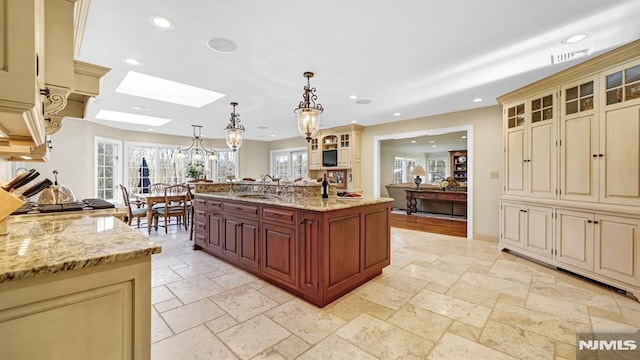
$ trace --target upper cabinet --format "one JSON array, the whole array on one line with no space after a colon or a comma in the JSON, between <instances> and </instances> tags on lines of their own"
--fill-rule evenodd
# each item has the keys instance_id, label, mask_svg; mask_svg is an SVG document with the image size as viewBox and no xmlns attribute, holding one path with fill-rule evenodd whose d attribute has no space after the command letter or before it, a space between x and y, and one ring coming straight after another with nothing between
<instances>
[{"instance_id":1,"label":"upper cabinet","mask_svg":"<svg viewBox=\"0 0 640 360\"><path fill-rule=\"evenodd\" d=\"M342 170L346 171L346 188L353 191L361 191L362 187L361 182L361 156L360 149L361 135L363 127L359 125L351 125L320 130L316 137L311 139L308 143L308 166L310 177L314 178L318 178L322 177L323 173L332 170Z\"/></svg>"},{"instance_id":2,"label":"upper cabinet","mask_svg":"<svg viewBox=\"0 0 640 360\"><path fill-rule=\"evenodd\" d=\"M504 108L505 148L505 180L504 193L512 195L525 195L534 197L555 198L557 185L556 176L556 117L557 112L556 103L556 91L552 89L509 104L505 104Z\"/></svg>"},{"instance_id":3,"label":"upper cabinet","mask_svg":"<svg viewBox=\"0 0 640 360\"><path fill-rule=\"evenodd\" d=\"M74 26L74 13L78 6L88 6L88 1L78 0L0 0L0 156L10 160L41 160L46 158L46 136L54 133L60 128L63 117L68 116L83 118L87 101L91 97L98 95L100 78L110 70L107 68L74 60L74 40L75 34L83 24L79 23Z\"/></svg>"}]
</instances>

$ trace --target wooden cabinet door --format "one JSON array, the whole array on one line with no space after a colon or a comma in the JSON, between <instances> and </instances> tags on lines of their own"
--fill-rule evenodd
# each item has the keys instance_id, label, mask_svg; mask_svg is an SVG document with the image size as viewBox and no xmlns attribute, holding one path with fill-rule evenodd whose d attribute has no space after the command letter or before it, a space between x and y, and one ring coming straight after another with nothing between
<instances>
[{"instance_id":1,"label":"wooden cabinet door","mask_svg":"<svg viewBox=\"0 0 640 360\"><path fill-rule=\"evenodd\" d=\"M552 258L553 221L552 216L553 212L552 208L533 206L527 206L523 213L525 218L525 235L523 241L525 249L534 253L550 258Z\"/></svg>"},{"instance_id":2,"label":"wooden cabinet door","mask_svg":"<svg viewBox=\"0 0 640 360\"><path fill-rule=\"evenodd\" d=\"M319 215L305 212L300 212L300 218L298 246L299 258L299 289L306 294L317 297L320 293L319 273L320 274L318 259L321 259L319 254L320 248L319 230L320 222Z\"/></svg>"},{"instance_id":3,"label":"wooden cabinet door","mask_svg":"<svg viewBox=\"0 0 640 360\"><path fill-rule=\"evenodd\" d=\"M561 199L596 202L598 198L598 167L599 161L598 156L599 152L598 143L598 125L596 117L590 115L582 117L575 117L568 119L563 119L561 126Z\"/></svg>"},{"instance_id":4,"label":"wooden cabinet door","mask_svg":"<svg viewBox=\"0 0 640 360\"><path fill-rule=\"evenodd\" d=\"M594 218L593 214L560 209L557 211L556 234L556 260L563 263L573 266L592 271L593 269L593 254Z\"/></svg>"},{"instance_id":5,"label":"wooden cabinet door","mask_svg":"<svg viewBox=\"0 0 640 360\"><path fill-rule=\"evenodd\" d=\"M262 274L275 281L291 288L297 288L297 278L296 274L297 268L296 243L295 228L278 225L263 223L262 235L261 258L261 270Z\"/></svg>"},{"instance_id":6,"label":"wooden cabinet door","mask_svg":"<svg viewBox=\"0 0 640 360\"><path fill-rule=\"evenodd\" d=\"M235 218L226 216L223 217L222 240L221 246L222 250L221 255L224 258L228 259L231 263L236 264L238 263L238 249L237 240L239 236L241 221Z\"/></svg>"},{"instance_id":7,"label":"wooden cabinet door","mask_svg":"<svg viewBox=\"0 0 640 360\"><path fill-rule=\"evenodd\" d=\"M600 202L606 203L630 205L640 205L640 105L637 100L634 105L624 103L606 107L600 127L600 154L603 154L598 159L600 167Z\"/></svg>"},{"instance_id":8,"label":"wooden cabinet door","mask_svg":"<svg viewBox=\"0 0 640 360\"><path fill-rule=\"evenodd\" d=\"M523 226L523 210L522 205L505 202L501 203L501 242L505 244L519 247L523 246L522 238L524 233Z\"/></svg>"},{"instance_id":9,"label":"wooden cabinet door","mask_svg":"<svg viewBox=\"0 0 640 360\"><path fill-rule=\"evenodd\" d=\"M223 225L223 220L221 214L208 214L208 240L207 247L214 253L219 255L222 251L222 236L221 236Z\"/></svg>"},{"instance_id":10,"label":"wooden cabinet door","mask_svg":"<svg viewBox=\"0 0 640 360\"><path fill-rule=\"evenodd\" d=\"M526 163L528 168L528 192L531 197L555 198L557 185L556 168L556 124L551 120L531 124L528 135L529 153L528 158Z\"/></svg>"},{"instance_id":11,"label":"wooden cabinet door","mask_svg":"<svg viewBox=\"0 0 640 360\"><path fill-rule=\"evenodd\" d=\"M244 267L255 271L259 271L259 255L260 251L259 238L259 225L258 221L242 219L238 227L239 231L237 240L239 263Z\"/></svg>"},{"instance_id":12,"label":"wooden cabinet door","mask_svg":"<svg viewBox=\"0 0 640 360\"><path fill-rule=\"evenodd\" d=\"M523 126L507 132L505 140L505 182L504 193L512 195L523 195L527 193L526 184L526 143L525 128Z\"/></svg>"},{"instance_id":13,"label":"wooden cabinet door","mask_svg":"<svg viewBox=\"0 0 640 360\"><path fill-rule=\"evenodd\" d=\"M616 217L601 215L597 215L595 219L596 232L594 244L594 270L595 272L636 286L640 284L640 245L638 237L640 226L640 219Z\"/></svg>"}]
</instances>

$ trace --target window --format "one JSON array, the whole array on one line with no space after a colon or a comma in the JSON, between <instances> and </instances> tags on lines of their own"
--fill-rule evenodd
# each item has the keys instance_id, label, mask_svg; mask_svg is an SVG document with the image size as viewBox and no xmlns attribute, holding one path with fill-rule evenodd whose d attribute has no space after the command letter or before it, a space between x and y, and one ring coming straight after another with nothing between
<instances>
[{"instance_id":1,"label":"window","mask_svg":"<svg viewBox=\"0 0 640 360\"><path fill-rule=\"evenodd\" d=\"M211 176L206 178L210 178L217 182L224 182L230 179L238 177L238 152L234 152L229 149L220 150L216 149L218 159L214 161L210 161L209 167L213 170Z\"/></svg>"},{"instance_id":2,"label":"window","mask_svg":"<svg viewBox=\"0 0 640 360\"><path fill-rule=\"evenodd\" d=\"M126 179L126 185L130 193L140 193L145 179L141 179L142 169L142 162L144 158L149 170L148 180L150 184L159 183L175 184L184 182L184 167L180 168L178 164L174 161L173 156L175 146L155 144L129 143L125 143L126 165L125 171Z\"/></svg>"},{"instance_id":3,"label":"window","mask_svg":"<svg viewBox=\"0 0 640 360\"><path fill-rule=\"evenodd\" d=\"M293 149L288 149L276 151L272 151L271 158L271 174L282 179L288 179L286 178L294 179L302 177L303 178L307 177L307 152L305 148L297 148Z\"/></svg>"},{"instance_id":4,"label":"window","mask_svg":"<svg viewBox=\"0 0 640 360\"><path fill-rule=\"evenodd\" d=\"M416 159L408 159L404 158L394 157L395 163L394 171L394 175L395 183L404 183L412 181L412 177L410 173L413 167L419 164Z\"/></svg>"},{"instance_id":5,"label":"window","mask_svg":"<svg viewBox=\"0 0 640 360\"><path fill-rule=\"evenodd\" d=\"M120 141L105 138L95 137L95 164L96 174L95 197L106 200L115 200L120 198L119 194L116 188L120 180L118 169L120 168L119 164L120 154Z\"/></svg>"}]
</instances>

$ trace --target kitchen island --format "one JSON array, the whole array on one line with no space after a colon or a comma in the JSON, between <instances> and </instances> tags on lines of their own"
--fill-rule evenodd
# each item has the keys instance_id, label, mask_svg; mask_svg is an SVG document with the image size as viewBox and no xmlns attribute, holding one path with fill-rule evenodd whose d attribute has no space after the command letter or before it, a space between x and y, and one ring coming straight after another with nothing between
<instances>
[{"instance_id":1,"label":"kitchen island","mask_svg":"<svg viewBox=\"0 0 640 360\"><path fill-rule=\"evenodd\" d=\"M86 213L16 216L9 217L9 235L0 236L0 358L11 359L150 359L151 255L162 251L160 247L113 216L99 216L97 211Z\"/></svg>"},{"instance_id":2,"label":"kitchen island","mask_svg":"<svg viewBox=\"0 0 640 360\"><path fill-rule=\"evenodd\" d=\"M390 264L390 212L391 198L355 198L285 197L264 195L220 192L196 194L194 203L195 239L194 249L200 249L252 273L320 307L326 305L380 274L383 268Z\"/></svg>"}]
</instances>

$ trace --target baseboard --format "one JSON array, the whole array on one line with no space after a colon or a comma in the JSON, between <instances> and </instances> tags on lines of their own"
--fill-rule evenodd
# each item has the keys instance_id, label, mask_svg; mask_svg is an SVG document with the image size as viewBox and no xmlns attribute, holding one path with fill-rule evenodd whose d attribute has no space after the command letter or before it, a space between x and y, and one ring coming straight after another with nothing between
<instances>
[{"instance_id":1,"label":"baseboard","mask_svg":"<svg viewBox=\"0 0 640 360\"><path fill-rule=\"evenodd\" d=\"M486 235L474 233L473 238L475 240L488 241L486 242L498 243L499 241L499 237L495 236Z\"/></svg>"}]
</instances>

